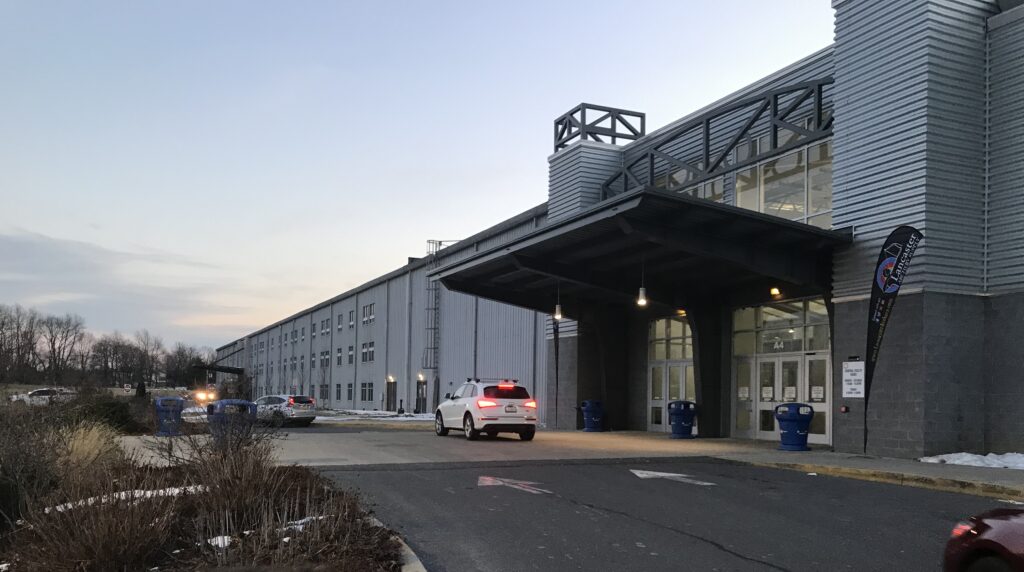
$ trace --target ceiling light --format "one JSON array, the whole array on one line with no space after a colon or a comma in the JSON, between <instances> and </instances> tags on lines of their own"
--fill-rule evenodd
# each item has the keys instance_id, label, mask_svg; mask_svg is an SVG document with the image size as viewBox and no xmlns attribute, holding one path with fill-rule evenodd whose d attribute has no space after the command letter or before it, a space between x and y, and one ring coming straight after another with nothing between
<instances>
[{"instance_id":1,"label":"ceiling light","mask_svg":"<svg viewBox=\"0 0 1024 572\"><path fill-rule=\"evenodd\" d=\"M553 316L554 320L559 321L563 318L561 305L560 304L556 304L554 314Z\"/></svg>"},{"instance_id":2,"label":"ceiling light","mask_svg":"<svg viewBox=\"0 0 1024 572\"><path fill-rule=\"evenodd\" d=\"M777 287L772 287L769 292L771 296L776 297L781 296L781 292L779 288Z\"/></svg>"},{"instance_id":3,"label":"ceiling light","mask_svg":"<svg viewBox=\"0 0 1024 572\"><path fill-rule=\"evenodd\" d=\"M647 304L646 290L643 286L639 288L638 296L636 302L639 307L645 307Z\"/></svg>"}]
</instances>

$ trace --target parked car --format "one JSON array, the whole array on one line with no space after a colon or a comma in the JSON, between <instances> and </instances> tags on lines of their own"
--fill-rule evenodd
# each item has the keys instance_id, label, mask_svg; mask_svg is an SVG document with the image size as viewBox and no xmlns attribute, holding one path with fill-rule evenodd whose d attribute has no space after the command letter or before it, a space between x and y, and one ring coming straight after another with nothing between
<instances>
[{"instance_id":1,"label":"parked car","mask_svg":"<svg viewBox=\"0 0 1024 572\"><path fill-rule=\"evenodd\" d=\"M267 395L256 400L258 420L279 427L286 425L295 425L307 427L313 422L316 416L315 399L309 396L295 395Z\"/></svg>"},{"instance_id":2,"label":"parked car","mask_svg":"<svg viewBox=\"0 0 1024 572\"><path fill-rule=\"evenodd\" d=\"M453 394L445 394L445 400L438 407L435 413L435 433L439 436L446 436L451 429L463 431L468 440L476 440L482 432L492 438L503 432L517 433L523 441L529 441L534 438L537 420L537 403L530 395L527 389L510 380L490 382L486 381L470 380Z\"/></svg>"},{"instance_id":3,"label":"parked car","mask_svg":"<svg viewBox=\"0 0 1024 572\"><path fill-rule=\"evenodd\" d=\"M1020 509L1001 508L992 510L972 517L955 525L946 546L944 562L944 572L1001 572L1024 571L1024 510Z\"/></svg>"},{"instance_id":4,"label":"parked car","mask_svg":"<svg viewBox=\"0 0 1024 572\"><path fill-rule=\"evenodd\" d=\"M63 388L44 388L31 391L27 393L10 396L10 401L14 403L20 403L33 406L46 406L54 403L67 402L74 398L75 394L74 390Z\"/></svg>"}]
</instances>

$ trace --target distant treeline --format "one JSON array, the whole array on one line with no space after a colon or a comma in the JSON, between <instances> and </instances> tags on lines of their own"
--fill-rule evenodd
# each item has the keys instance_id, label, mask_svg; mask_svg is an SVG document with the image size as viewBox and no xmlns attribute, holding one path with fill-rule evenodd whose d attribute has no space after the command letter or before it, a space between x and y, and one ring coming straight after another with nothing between
<instances>
[{"instance_id":1,"label":"distant treeline","mask_svg":"<svg viewBox=\"0 0 1024 572\"><path fill-rule=\"evenodd\" d=\"M0 383L67 385L97 385L110 386L129 383L165 381L167 385L191 387L205 383L206 373L191 366L213 363L215 354L210 348L198 348L181 343L168 350L161 339L142 329L130 338L116 332L97 337L87 331L82 317L71 314L60 316L42 314L34 309L0 305Z\"/></svg>"}]
</instances>

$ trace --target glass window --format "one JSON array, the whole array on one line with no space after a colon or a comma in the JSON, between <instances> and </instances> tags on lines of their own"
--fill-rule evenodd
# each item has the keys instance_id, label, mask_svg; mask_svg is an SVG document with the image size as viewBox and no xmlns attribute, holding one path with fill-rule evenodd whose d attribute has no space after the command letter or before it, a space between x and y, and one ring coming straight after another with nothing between
<instances>
[{"instance_id":1,"label":"glass window","mask_svg":"<svg viewBox=\"0 0 1024 572\"><path fill-rule=\"evenodd\" d=\"M682 378L682 366L670 366L668 370L669 376L668 400L680 400L684 398L682 393L683 389Z\"/></svg>"},{"instance_id":2,"label":"glass window","mask_svg":"<svg viewBox=\"0 0 1024 572\"><path fill-rule=\"evenodd\" d=\"M797 401L798 397L798 389L800 366L800 361L783 360L781 365L782 371L782 400L789 402Z\"/></svg>"},{"instance_id":3,"label":"glass window","mask_svg":"<svg viewBox=\"0 0 1024 572\"><path fill-rule=\"evenodd\" d=\"M806 350L825 350L829 349L829 328L827 324L808 326L806 329Z\"/></svg>"},{"instance_id":4,"label":"glass window","mask_svg":"<svg viewBox=\"0 0 1024 572\"><path fill-rule=\"evenodd\" d=\"M756 314L755 308L741 308L734 311L733 316L733 330L752 330L755 328Z\"/></svg>"},{"instance_id":5,"label":"glass window","mask_svg":"<svg viewBox=\"0 0 1024 572\"><path fill-rule=\"evenodd\" d=\"M828 323L828 314L826 304L821 300L811 300L807 302L807 323Z\"/></svg>"},{"instance_id":6,"label":"glass window","mask_svg":"<svg viewBox=\"0 0 1024 572\"><path fill-rule=\"evenodd\" d=\"M724 177L706 182L703 186L701 197L716 202L722 202L724 199Z\"/></svg>"},{"instance_id":7,"label":"glass window","mask_svg":"<svg viewBox=\"0 0 1024 572\"><path fill-rule=\"evenodd\" d=\"M809 197L808 214L813 215L832 211L832 166L831 141L826 141L812 146L808 149L809 160L808 167L808 193Z\"/></svg>"},{"instance_id":8,"label":"glass window","mask_svg":"<svg viewBox=\"0 0 1024 572\"><path fill-rule=\"evenodd\" d=\"M803 301L797 301L795 302L785 302L768 305L758 308L759 322L759 328L767 328L798 325L803 323Z\"/></svg>"},{"instance_id":9,"label":"glass window","mask_svg":"<svg viewBox=\"0 0 1024 572\"><path fill-rule=\"evenodd\" d=\"M649 358L655 360L666 360L666 344L664 340L658 340L650 343Z\"/></svg>"},{"instance_id":10,"label":"glass window","mask_svg":"<svg viewBox=\"0 0 1024 572\"><path fill-rule=\"evenodd\" d=\"M672 360L679 359L688 359L693 356L692 343L692 338L674 338L669 340L668 341L668 359Z\"/></svg>"},{"instance_id":11,"label":"glass window","mask_svg":"<svg viewBox=\"0 0 1024 572\"><path fill-rule=\"evenodd\" d=\"M831 230L832 226L832 213L827 213L809 217L807 223L822 229Z\"/></svg>"},{"instance_id":12,"label":"glass window","mask_svg":"<svg viewBox=\"0 0 1024 572\"><path fill-rule=\"evenodd\" d=\"M755 336L754 332L747 332L734 334L733 341L733 354L737 356L747 356L755 354Z\"/></svg>"},{"instance_id":13,"label":"glass window","mask_svg":"<svg viewBox=\"0 0 1024 572\"><path fill-rule=\"evenodd\" d=\"M827 363L825 359L810 359L807 361L809 394L807 397L810 402L824 402L826 399L826 385L828 381L827 374Z\"/></svg>"},{"instance_id":14,"label":"glass window","mask_svg":"<svg viewBox=\"0 0 1024 572\"><path fill-rule=\"evenodd\" d=\"M651 386L650 400L659 400L664 398L663 390L664 380L664 370L662 366L655 366L651 368L650 380Z\"/></svg>"},{"instance_id":15,"label":"glass window","mask_svg":"<svg viewBox=\"0 0 1024 572\"><path fill-rule=\"evenodd\" d=\"M761 164L761 173L763 184L764 213L792 220L803 220L805 213L806 175L805 170L804 151L801 150Z\"/></svg>"},{"instance_id":16,"label":"glass window","mask_svg":"<svg viewBox=\"0 0 1024 572\"><path fill-rule=\"evenodd\" d=\"M757 333L758 339L757 349L759 353L778 353L803 351L803 327L760 331Z\"/></svg>"},{"instance_id":17,"label":"glass window","mask_svg":"<svg viewBox=\"0 0 1024 572\"><path fill-rule=\"evenodd\" d=\"M659 406L651 407L651 424L656 425L661 425L663 422L663 407Z\"/></svg>"},{"instance_id":18,"label":"glass window","mask_svg":"<svg viewBox=\"0 0 1024 572\"><path fill-rule=\"evenodd\" d=\"M695 380L695 368L692 366L685 366L685 399L692 401L696 401Z\"/></svg>"},{"instance_id":19,"label":"glass window","mask_svg":"<svg viewBox=\"0 0 1024 572\"><path fill-rule=\"evenodd\" d=\"M738 171L735 176L736 205L742 208L756 211L760 211L760 201L758 171L757 167L753 167L749 169Z\"/></svg>"}]
</instances>

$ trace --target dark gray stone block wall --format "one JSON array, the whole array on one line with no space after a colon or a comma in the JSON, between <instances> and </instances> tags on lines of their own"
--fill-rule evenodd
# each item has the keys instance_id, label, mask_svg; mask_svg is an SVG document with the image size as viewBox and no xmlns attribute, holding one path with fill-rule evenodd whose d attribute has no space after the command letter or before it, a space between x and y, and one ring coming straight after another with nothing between
<instances>
[{"instance_id":1,"label":"dark gray stone block wall","mask_svg":"<svg viewBox=\"0 0 1024 572\"><path fill-rule=\"evenodd\" d=\"M869 440L867 450L868 454L898 457L912 457L960 451L986 451L986 367L988 359L985 347L987 301L984 297L941 293L915 293L900 295L891 316L877 364L868 413ZM844 452L862 452L862 439L864 399L842 399L842 362L855 355L864 358L868 300L835 304L834 363L834 449ZM843 405L851 408L847 414L838 412Z\"/></svg>"},{"instance_id":2,"label":"dark gray stone block wall","mask_svg":"<svg viewBox=\"0 0 1024 572\"><path fill-rule=\"evenodd\" d=\"M990 452L1024 452L1024 292L989 298L986 310L985 355L985 424L984 431L986 447Z\"/></svg>"},{"instance_id":3,"label":"dark gray stone block wall","mask_svg":"<svg viewBox=\"0 0 1024 572\"><path fill-rule=\"evenodd\" d=\"M544 397L544 403L540 404L545 410L546 427L550 429L577 429L577 401L579 369L579 336L559 338L559 349L558 366L559 374L557 384L555 378L555 365L554 340L547 340L547 348L546 391Z\"/></svg>"}]
</instances>

